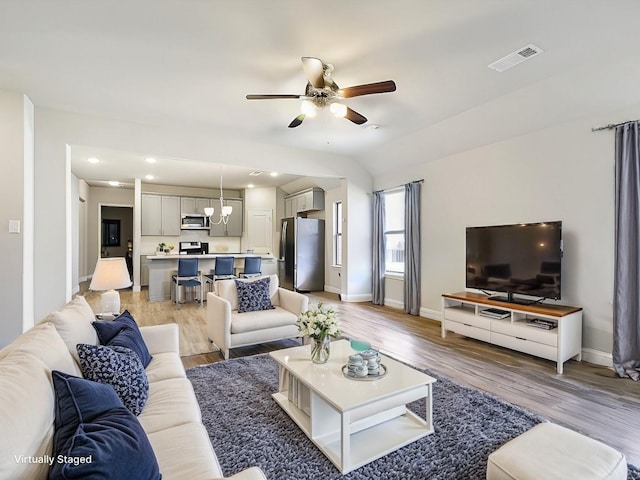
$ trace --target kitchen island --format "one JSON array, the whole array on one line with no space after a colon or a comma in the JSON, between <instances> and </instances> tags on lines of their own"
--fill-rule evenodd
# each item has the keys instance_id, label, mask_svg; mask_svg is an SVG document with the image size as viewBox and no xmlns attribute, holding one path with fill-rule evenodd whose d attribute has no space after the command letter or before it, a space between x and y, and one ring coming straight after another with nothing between
<instances>
[{"instance_id":1,"label":"kitchen island","mask_svg":"<svg viewBox=\"0 0 640 480\"><path fill-rule=\"evenodd\" d=\"M149 261L149 280L148 293L149 301L165 301L171 299L171 275L177 273L178 265L178 259L197 258L199 270L203 274L208 274L214 270L216 258L221 257L234 257L236 274L242 270L244 265L244 258L258 256L262 257L262 271L263 275L277 274L277 266L276 259L270 254L230 253L191 254L172 254L156 255L146 256Z\"/></svg>"}]
</instances>

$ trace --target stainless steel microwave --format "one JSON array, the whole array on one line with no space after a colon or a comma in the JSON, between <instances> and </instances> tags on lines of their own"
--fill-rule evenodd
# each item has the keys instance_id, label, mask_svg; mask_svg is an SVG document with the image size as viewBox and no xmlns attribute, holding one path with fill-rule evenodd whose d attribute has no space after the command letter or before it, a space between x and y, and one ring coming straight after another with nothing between
<instances>
[{"instance_id":1,"label":"stainless steel microwave","mask_svg":"<svg viewBox=\"0 0 640 480\"><path fill-rule=\"evenodd\" d=\"M189 230L193 229L198 230L208 230L210 225L209 224L209 217L203 214L181 214L181 229Z\"/></svg>"}]
</instances>

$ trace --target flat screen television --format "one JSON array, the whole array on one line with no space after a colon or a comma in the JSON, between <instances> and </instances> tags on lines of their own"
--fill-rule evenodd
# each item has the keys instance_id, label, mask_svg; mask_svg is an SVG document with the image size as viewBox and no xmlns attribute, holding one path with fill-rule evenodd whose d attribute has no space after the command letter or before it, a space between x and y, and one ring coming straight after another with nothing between
<instances>
[{"instance_id":1,"label":"flat screen television","mask_svg":"<svg viewBox=\"0 0 640 480\"><path fill-rule=\"evenodd\" d=\"M520 300L513 295L517 294L552 299L561 299L562 227L562 221L475 227L466 227L466 287L488 292L499 292L507 294L491 297L492 299L519 303L531 303L531 301Z\"/></svg>"}]
</instances>

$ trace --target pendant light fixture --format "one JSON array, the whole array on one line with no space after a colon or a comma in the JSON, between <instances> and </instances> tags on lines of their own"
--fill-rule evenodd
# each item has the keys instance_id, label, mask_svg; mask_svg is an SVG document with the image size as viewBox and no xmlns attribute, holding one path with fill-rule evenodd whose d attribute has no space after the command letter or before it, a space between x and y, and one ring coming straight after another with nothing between
<instances>
[{"instance_id":1,"label":"pendant light fixture","mask_svg":"<svg viewBox=\"0 0 640 480\"><path fill-rule=\"evenodd\" d=\"M222 178L223 176L221 171L220 180L220 219L216 222L212 221L211 218L214 214L215 210L214 207L205 207L204 212L207 217L209 217L210 225L217 225L221 223L228 224L229 218L232 212L233 208L228 205L224 205L223 191L222 184Z\"/></svg>"}]
</instances>

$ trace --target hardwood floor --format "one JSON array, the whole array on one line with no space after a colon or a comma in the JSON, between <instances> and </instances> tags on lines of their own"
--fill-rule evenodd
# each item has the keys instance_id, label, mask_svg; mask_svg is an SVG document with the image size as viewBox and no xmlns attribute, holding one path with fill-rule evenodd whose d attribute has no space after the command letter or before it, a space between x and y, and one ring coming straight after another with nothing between
<instances>
[{"instance_id":1,"label":"hardwood floor","mask_svg":"<svg viewBox=\"0 0 640 480\"><path fill-rule=\"evenodd\" d=\"M310 294L312 303L320 301L333 306L339 314L344 336L366 339L383 352L417 367L431 369L461 384L480 389L565 426L607 443L625 454L629 463L640 466L640 383L617 378L612 370L583 362L570 361L565 364L563 376L555 372L555 363L453 334L442 340L439 321L407 315L398 310L365 303L341 303L336 295L325 293ZM206 335L206 308L201 308L196 304L183 304L179 311L171 302L147 302L146 291L135 293L124 290L121 294L122 308L129 309L140 325L147 325L174 322L180 325L181 339L180 347L185 368L220 361L222 357L208 341ZM233 350L230 355L236 357L267 352L274 349L300 345L295 339ZM98 305L98 295L89 291L86 296L89 303Z\"/></svg>"}]
</instances>

